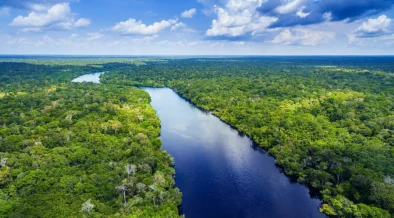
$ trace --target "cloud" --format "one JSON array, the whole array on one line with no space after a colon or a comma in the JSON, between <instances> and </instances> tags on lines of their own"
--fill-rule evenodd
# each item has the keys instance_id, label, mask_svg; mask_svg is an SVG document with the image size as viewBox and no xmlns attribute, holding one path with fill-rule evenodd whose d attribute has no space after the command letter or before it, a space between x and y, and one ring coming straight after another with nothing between
<instances>
[{"instance_id":1,"label":"cloud","mask_svg":"<svg viewBox=\"0 0 394 218\"><path fill-rule=\"evenodd\" d=\"M267 0L260 5L262 6L258 8L259 13L263 15L277 17L278 19L269 26L269 28L288 27L299 25L305 25L316 24L328 21L345 21L350 22L377 14L391 9L392 5L394 4L394 0L348 0L344 1L336 0Z\"/></svg>"},{"instance_id":2,"label":"cloud","mask_svg":"<svg viewBox=\"0 0 394 218\"><path fill-rule=\"evenodd\" d=\"M361 26L357 28L354 32L354 35L358 38L368 38L380 36L389 33L389 27L391 26L392 20L385 15L382 15L375 19L369 19L365 22L363 22Z\"/></svg>"},{"instance_id":3,"label":"cloud","mask_svg":"<svg viewBox=\"0 0 394 218\"><path fill-rule=\"evenodd\" d=\"M36 11L42 11L46 10L50 7L56 4L61 3L73 1L75 0L28 0L3 0L1 1L0 2L0 7L3 6L14 8L22 9L26 9Z\"/></svg>"},{"instance_id":4,"label":"cloud","mask_svg":"<svg viewBox=\"0 0 394 218\"><path fill-rule=\"evenodd\" d=\"M306 13L304 12L305 6L303 6L299 8L296 14L298 16L301 18L303 18L307 17L310 13Z\"/></svg>"},{"instance_id":5,"label":"cloud","mask_svg":"<svg viewBox=\"0 0 394 218\"><path fill-rule=\"evenodd\" d=\"M264 0L250 0L246 1L242 0L229 0L224 7L215 6L215 10L216 18L212 22L211 28L207 30L206 35L210 37L226 36L229 37L238 37L243 36L249 33L253 35L266 31L268 26L275 22L277 18L273 17L266 16L262 16L255 10L260 7L263 1Z\"/></svg>"},{"instance_id":6,"label":"cloud","mask_svg":"<svg viewBox=\"0 0 394 218\"><path fill-rule=\"evenodd\" d=\"M91 21L89 19L81 18L77 20L74 24L74 26L79 28L82 27L86 27L90 25Z\"/></svg>"},{"instance_id":7,"label":"cloud","mask_svg":"<svg viewBox=\"0 0 394 218\"><path fill-rule=\"evenodd\" d=\"M87 34L88 36L87 40L90 41L97 40L103 38L103 35L101 33L95 32L93 33L89 33Z\"/></svg>"},{"instance_id":8,"label":"cloud","mask_svg":"<svg viewBox=\"0 0 394 218\"><path fill-rule=\"evenodd\" d=\"M21 15L15 18L10 25L12 26L25 27L40 27L49 26L55 23L63 21L67 21L71 13L69 5L66 3L61 3L63 4L58 4L48 9L46 13L38 13L33 11L26 17L21 16Z\"/></svg>"},{"instance_id":9,"label":"cloud","mask_svg":"<svg viewBox=\"0 0 394 218\"><path fill-rule=\"evenodd\" d=\"M203 4L204 8L202 11L205 15L210 15L214 12L213 10L214 6L216 3L216 1L214 0L197 0L197 2Z\"/></svg>"},{"instance_id":10,"label":"cloud","mask_svg":"<svg viewBox=\"0 0 394 218\"><path fill-rule=\"evenodd\" d=\"M286 14L293 13L299 9L297 8L300 8L305 1L306 0L294 0L292 1L288 1L281 5L277 5L279 6L275 8L275 12L278 14Z\"/></svg>"},{"instance_id":11,"label":"cloud","mask_svg":"<svg viewBox=\"0 0 394 218\"><path fill-rule=\"evenodd\" d=\"M125 35L151 35L156 34L168 28L177 23L177 20L172 19L168 20L163 20L159 22L156 22L150 25L145 25L147 24L142 23L142 21L138 21L135 19L130 18L129 20L117 23L117 24L110 29L113 31L118 32Z\"/></svg>"},{"instance_id":12,"label":"cloud","mask_svg":"<svg viewBox=\"0 0 394 218\"><path fill-rule=\"evenodd\" d=\"M193 29L188 27L187 25L182 22L179 22L177 23L171 27L171 31L180 31L184 33L193 33L197 32L197 31Z\"/></svg>"},{"instance_id":13,"label":"cloud","mask_svg":"<svg viewBox=\"0 0 394 218\"><path fill-rule=\"evenodd\" d=\"M8 16L9 14L10 8L6 7L2 7L4 8L0 8L0 16Z\"/></svg>"},{"instance_id":14,"label":"cloud","mask_svg":"<svg viewBox=\"0 0 394 218\"><path fill-rule=\"evenodd\" d=\"M85 27L91 23L88 19L82 18L75 22L74 18L74 14L72 13L68 3L61 3L52 6L44 11L32 11L25 17L20 15L13 19L13 21L8 25L16 27L24 27L23 31L35 31L37 32L47 30L61 30L70 29L74 27Z\"/></svg>"},{"instance_id":15,"label":"cloud","mask_svg":"<svg viewBox=\"0 0 394 218\"><path fill-rule=\"evenodd\" d=\"M394 46L394 34L388 34L372 37L367 37L369 38L363 37L365 38L360 38L353 34L349 34L348 37L348 39L349 45L353 45L359 47L365 46L369 47L378 48L391 48L391 46Z\"/></svg>"},{"instance_id":16,"label":"cloud","mask_svg":"<svg viewBox=\"0 0 394 218\"><path fill-rule=\"evenodd\" d=\"M184 23L180 22L176 23L173 27L172 25L171 31L174 31L180 28L186 28L187 27Z\"/></svg>"},{"instance_id":17,"label":"cloud","mask_svg":"<svg viewBox=\"0 0 394 218\"><path fill-rule=\"evenodd\" d=\"M326 43L335 37L335 34L330 32L319 31L315 31L307 29L301 28L297 28L292 31L289 29L285 29L271 41L275 44L290 45L295 45L314 46L319 44Z\"/></svg>"},{"instance_id":18,"label":"cloud","mask_svg":"<svg viewBox=\"0 0 394 218\"><path fill-rule=\"evenodd\" d=\"M192 9L184 11L181 15L181 17L186 18L191 18L196 14L196 10L197 9L193 8Z\"/></svg>"}]
</instances>

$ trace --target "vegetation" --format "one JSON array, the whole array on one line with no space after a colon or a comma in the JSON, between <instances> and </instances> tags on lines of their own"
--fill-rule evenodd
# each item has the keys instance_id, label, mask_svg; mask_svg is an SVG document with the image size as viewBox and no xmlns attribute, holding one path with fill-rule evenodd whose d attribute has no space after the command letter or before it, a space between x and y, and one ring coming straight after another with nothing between
<instances>
[{"instance_id":1,"label":"vegetation","mask_svg":"<svg viewBox=\"0 0 394 218\"><path fill-rule=\"evenodd\" d=\"M342 217L394 217L394 75L384 71L393 67L393 62L382 61L368 66L368 70L360 68L371 62L368 58L356 58L349 60L339 57L324 60L309 58L290 59L288 63L285 58L253 58L172 60L167 63L152 63L142 66L134 66L117 70L105 75L103 79L105 83L138 86L168 86L198 106L211 111L220 118L250 136L276 158L278 164L283 167L286 174L320 191L324 202L320 210L329 215L338 215Z\"/></svg>"},{"instance_id":2,"label":"vegetation","mask_svg":"<svg viewBox=\"0 0 394 218\"><path fill-rule=\"evenodd\" d=\"M150 106L148 94L131 86L169 87L198 106L211 111L217 116L252 138L275 158L286 174L320 191L323 201L321 211L329 215L345 217L394 217L394 88L393 59L389 57L250 57L246 58L202 58L155 60L141 59L137 62L121 60L64 60L18 60L18 62L0 61L0 217L15 217L177 217L181 194L174 186L172 159L165 151L160 150L160 122ZM71 79L86 72L108 71L102 77L103 84L71 84Z\"/></svg>"},{"instance_id":3,"label":"vegetation","mask_svg":"<svg viewBox=\"0 0 394 218\"><path fill-rule=\"evenodd\" d=\"M0 217L179 217L177 208L181 201L181 193L174 186L173 158L161 149L160 132L160 122L153 109L149 104L150 98L148 94L137 88L110 85L84 84L70 84L72 78L86 71L92 70L91 66L76 67L58 65L54 66L4 62L0 64L0 108Z\"/></svg>"}]
</instances>

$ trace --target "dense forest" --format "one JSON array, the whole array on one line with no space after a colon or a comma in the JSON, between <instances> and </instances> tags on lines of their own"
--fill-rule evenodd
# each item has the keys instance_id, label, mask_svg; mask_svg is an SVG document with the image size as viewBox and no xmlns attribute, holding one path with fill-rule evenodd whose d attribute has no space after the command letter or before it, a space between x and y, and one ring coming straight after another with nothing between
<instances>
[{"instance_id":1,"label":"dense forest","mask_svg":"<svg viewBox=\"0 0 394 218\"><path fill-rule=\"evenodd\" d=\"M323 200L321 211L329 215L338 215L342 217L394 217L394 76L391 72L394 66L392 60L383 58L380 62L375 58L340 57L334 58L257 58L200 59L169 60L165 63L158 62L140 66L122 67L103 76L102 80L108 84L139 86L169 87L198 106L208 110L223 120L249 136L276 158L277 164L283 168L285 173L319 191Z\"/></svg>"},{"instance_id":2,"label":"dense forest","mask_svg":"<svg viewBox=\"0 0 394 218\"><path fill-rule=\"evenodd\" d=\"M79 66L63 64L50 64L10 63L2 62L0 68L0 217L179 217L178 210L181 200L181 192L174 187L174 161L167 152L161 150L160 131L160 121L150 104L150 96L145 92L136 88L112 85L92 84L74 84L70 82L75 76L85 73L97 71L97 66Z\"/></svg>"},{"instance_id":3,"label":"dense forest","mask_svg":"<svg viewBox=\"0 0 394 218\"><path fill-rule=\"evenodd\" d=\"M182 194L174 186L174 160L164 151L160 150L160 122L150 104L150 95L132 86L169 87L199 107L209 110L221 119L249 136L258 144L269 152L287 175L320 192L323 202L320 210L329 215L344 217L394 217L394 90L393 57L279 57L201 58L197 57L185 59L125 59L19 60L7 59L0 61L0 217L177 217ZM69 81L85 72L108 72L100 77L103 84L74 84Z\"/></svg>"}]
</instances>

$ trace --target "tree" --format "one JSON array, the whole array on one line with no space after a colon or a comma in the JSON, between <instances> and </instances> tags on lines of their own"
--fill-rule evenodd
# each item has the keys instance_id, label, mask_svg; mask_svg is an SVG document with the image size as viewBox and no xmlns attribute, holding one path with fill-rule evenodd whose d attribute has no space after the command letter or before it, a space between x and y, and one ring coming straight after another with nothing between
<instances>
[{"instance_id":1,"label":"tree","mask_svg":"<svg viewBox=\"0 0 394 218\"><path fill-rule=\"evenodd\" d=\"M128 189L128 187L124 184L123 184L119 186L116 186L116 190L120 192L122 192L123 196L124 205L126 206L126 192Z\"/></svg>"},{"instance_id":2,"label":"tree","mask_svg":"<svg viewBox=\"0 0 394 218\"><path fill-rule=\"evenodd\" d=\"M88 214L89 216L91 215L91 211L94 209L95 205L91 203L91 199L88 199L87 201L82 204L82 208L81 211Z\"/></svg>"},{"instance_id":3,"label":"tree","mask_svg":"<svg viewBox=\"0 0 394 218\"><path fill-rule=\"evenodd\" d=\"M128 175L128 177L132 176L133 174L137 172L137 167L135 165L131 164L127 164L125 167L126 171Z\"/></svg>"}]
</instances>

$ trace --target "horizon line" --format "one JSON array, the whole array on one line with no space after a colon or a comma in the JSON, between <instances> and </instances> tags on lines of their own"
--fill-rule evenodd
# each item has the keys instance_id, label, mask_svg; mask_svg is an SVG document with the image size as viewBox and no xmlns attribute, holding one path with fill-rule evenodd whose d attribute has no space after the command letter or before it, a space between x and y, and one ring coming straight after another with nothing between
<instances>
[{"instance_id":1,"label":"horizon line","mask_svg":"<svg viewBox=\"0 0 394 218\"><path fill-rule=\"evenodd\" d=\"M196 54L143 54L129 55L119 54L0 54L0 58L2 56L74 56L79 57L83 56L98 57L117 57L115 56L122 57L144 57L163 56L168 57L181 56L179 57L186 56L184 57L191 56L206 56L210 57L215 56L228 56L255 57L266 57L279 56L277 57L284 56L301 56L305 57L338 56L353 56L357 57L368 56L376 56L385 57L394 56L394 54L311 54L307 55L303 54L278 54L266 55L244 54L208 54L206 55Z\"/></svg>"}]
</instances>

